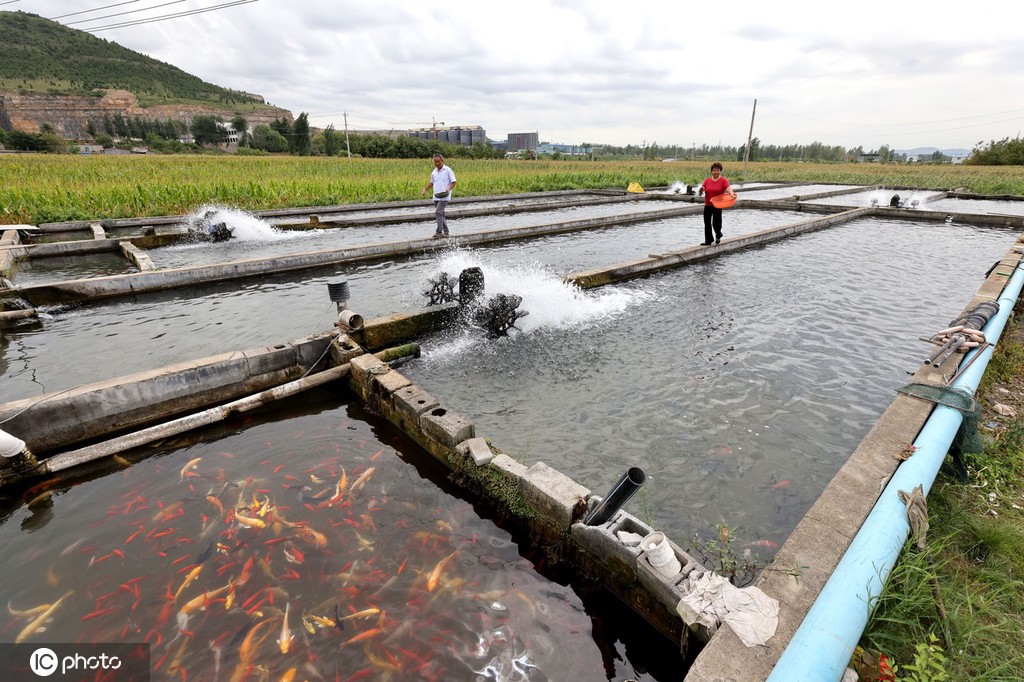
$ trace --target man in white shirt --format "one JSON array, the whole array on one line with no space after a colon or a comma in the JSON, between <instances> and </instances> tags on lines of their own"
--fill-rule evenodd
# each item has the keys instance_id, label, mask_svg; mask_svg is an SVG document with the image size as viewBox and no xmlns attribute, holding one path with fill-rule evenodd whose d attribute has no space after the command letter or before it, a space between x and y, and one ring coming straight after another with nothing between
<instances>
[{"instance_id":1,"label":"man in white shirt","mask_svg":"<svg viewBox=\"0 0 1024 682\"><path fill-rule=\"evenodd\" d=\"M423 189L420 194L424 194L433 187L434 195L435 211L437 226L434 238L441 238L449 234L445 213L447 205L451 198L451 194L456 182L456 177L452 169L445 164L441 154L434 154L433 159L435 168L431 173L430 181Z\"/></svg>"}]
</instances>

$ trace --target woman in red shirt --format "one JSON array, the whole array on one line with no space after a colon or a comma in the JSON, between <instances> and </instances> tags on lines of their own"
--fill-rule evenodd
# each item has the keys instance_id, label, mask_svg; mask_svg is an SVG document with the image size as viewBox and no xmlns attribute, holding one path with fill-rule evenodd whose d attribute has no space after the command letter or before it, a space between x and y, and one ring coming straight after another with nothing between
<instances>
[{"instance_id":1,"label":"woman in red shirt","mask_svg":"<svg viewBox=\"0 0 1024 682\"><path fill-rule=\"evenodd\" d=\"M722 209L715 207L711 202L711 198L727 193L735 197L735 193L726 177L722 175L722 163L716 162L711 165L711 177L706 178L699 189L698 196L704 195L705 203L703 215L705 230L705 238L701 245L719 244L722 236ZM712 243L712 228L714 232L714 240Z\"/></svg>"}]
</instances>

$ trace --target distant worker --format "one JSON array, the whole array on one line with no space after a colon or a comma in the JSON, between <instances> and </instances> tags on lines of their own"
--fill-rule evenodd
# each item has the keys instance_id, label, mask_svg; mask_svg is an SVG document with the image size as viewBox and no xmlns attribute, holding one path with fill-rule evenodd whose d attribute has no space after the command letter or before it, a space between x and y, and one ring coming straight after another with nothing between
<instances>
[{"instance_id":1,"label":"distant worker","mask_svg":"<svg viewBox=\"0 0 1024 682\"><path fill-rule=\"evenodd\" d=\"M711 200L715 197L725 194L736 195L727 178L722 175L723 165L716 161L711 167L711 176L705 179L699 189L698 196L705 195L705 204L703 214L705 238L701 245L718 244L722 237L722 209L713 205ZM714 233L714 241L712 241L712 229Z\"/></svg>"},{"instance_id":2,"label":"distant worker","mask_svg":"<svg viewBox=\"0 0 1024 682\"><path fill-rule=\"evenodd\" d=\"M441 238L449 235L448 226L445 215L447 205L451 198L452 191L457 181L454 173L450 167L445 164L441 154L434 154L433 161L435 168L431 173L430 181L423 189L420 194L424 194L433 187L433 200L435 204L435 211L437 226L433 238Z\"/></svg>"}]
</instances>

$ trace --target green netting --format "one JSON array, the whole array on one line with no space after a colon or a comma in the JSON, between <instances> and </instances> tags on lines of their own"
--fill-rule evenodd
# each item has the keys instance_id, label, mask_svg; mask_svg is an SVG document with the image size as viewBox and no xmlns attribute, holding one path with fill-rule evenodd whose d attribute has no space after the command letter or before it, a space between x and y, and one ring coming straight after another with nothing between
<instances>
[{"instance_id":1,"label":"green netting","mask_svg":"<svg viewBox=\"0 0 1024 682\"><path fill-rule=\"evenodd\" d=\"M960 452L979 453L983 450L983 442L978 432L980 407L972 393L964 389L947 386L941 386L919 383L910 383L896 390L901 393L922 399L957 410L963 415L963 420L953 442Z\"/></svg>"}]
</instances>

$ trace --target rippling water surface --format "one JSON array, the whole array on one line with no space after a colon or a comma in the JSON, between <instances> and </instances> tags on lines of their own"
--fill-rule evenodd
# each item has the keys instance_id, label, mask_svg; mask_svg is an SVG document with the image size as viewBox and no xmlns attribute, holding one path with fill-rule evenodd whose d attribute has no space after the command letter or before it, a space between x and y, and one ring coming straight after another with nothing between
<instances>
[{"instance_id":1,"label":"rippling water surface","mask_svg":"<svg viewBox=\"0 0 1024 682\"><path fill-rule=\"evenodd\" d=\"M545 461L602 495L629 466L641 466L653 479L636 505L677 537L719 522L736 526L755 552L781 543L903 384L932 348L917 340L945 326L970 300L991 264L1000 258L1015 238L1012 232L869 219L787 240L629 284L587 293L537 294L518 277L500 278L493 286L523 293L523 334L485 345L464 334L432 339L423 358L402 370L415 382L476 421L478 431L526 461ZM591 312L565 325L560 311ZM956 277L950 277L950 253L956 253Z\"/></svg>"},{"instance_id":2,"label":"rippling water surface","mask_svg":"<svg viewBox=\"0 0 1024 682\"><path fill-rule=\"evenodd\" d=\"M667 641L644 644L638 635L594 632L592 619L624 619L638 632L648 631L629 616L593 600L584 602L570 586L540 575L534 566L544 558L521 555L515 539L451 492L438 465L391 431L370 426L357 407L323 397L317 402L291 403L266 421L251 417L177 439L120 460L105 476L37 487L25 494L26 506L4 509L0 537L6 550L0 564L5 576L0 597L11 611L0 626L3 641L91 643L149 642L154 679L281 679L294 668L298 679L367 679L535 681L542 680L657 679L682 664ZM34 617L14 614L63 599L44 631L30 627Z\"/></svg>"},{"instance_id":3,"label":"rippling water surface","mask_svg":"<svg viewBox=\"0 0 1024 682\"><path fill-rule=\"evenodd\" d=\"M121 348L132 348L132 353L118 355L118 373L133 372L234 349L242 349L274 344L331 328L335 308L327 293L327 282L341 275L349 281L352 293L351 307L368 319L422 306L429 277L438 275L441 251L408 259L353 265L295 274L274 275L199 289L183 289L79 307L62 307L46 310L40 320L24 323L0 338L0 400L10 400L111 377L110 354ZM692 246L702 238L703 226L699 215L618 227L570 233L472 250L513 264L546 266L550 272L562 274ZM738 209L731 212L725 226L725 238L805 218L800 213ZM205 244L196 246L194 253L219 252L220 244ZM265 250L267 242L252 241Z\"/></svg>"}]
</instances>

